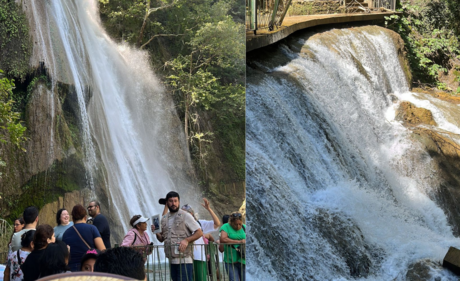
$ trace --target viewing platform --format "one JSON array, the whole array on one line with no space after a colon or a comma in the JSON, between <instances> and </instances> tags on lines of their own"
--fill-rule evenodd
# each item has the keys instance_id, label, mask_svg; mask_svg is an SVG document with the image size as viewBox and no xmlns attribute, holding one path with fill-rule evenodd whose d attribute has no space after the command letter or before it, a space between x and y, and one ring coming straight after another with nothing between
<instances>
[{"instance_id":1,"label":"viewing platform","mask_svg":"<svg viewBox=\"0 0 460 281\"><path fill-rule=\"evenodd\" d=\"M388 10L384 12L358 13L330 14L314 15L294 16L286 17L281 26L271 31L268 29L258 29L254 35L254 31L246 31L246 51L249 52L256 49L264 47L277 42L287 37L291 34L299 30L322 25L347 23L369 21L383 21L387 17L396 14L400 14L399 12L389 11Z\"/></svg>"}]
</instances>

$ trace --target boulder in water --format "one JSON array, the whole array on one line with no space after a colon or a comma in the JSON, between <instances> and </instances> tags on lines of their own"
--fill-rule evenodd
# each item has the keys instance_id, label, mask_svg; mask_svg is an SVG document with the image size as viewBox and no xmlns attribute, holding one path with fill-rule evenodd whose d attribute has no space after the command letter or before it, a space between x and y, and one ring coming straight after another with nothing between
<instances>
[{"instance_id":1,"label":"boulder in water","mask_svg":"<svg viewBox=\"0 0 460 281\"><path fill-rule=\"evenodd\" d=\"M406 280L409 281L423 281L434 280L436 281L441 280L440 276L433 276L434 271L431 269L440 268L439 264L427 259L425 259L416 262L410 265L406 274Z\"/></svg>"},{"instance_id":2,"label":"boulder in water","mask_svg":"<svg viewBox=\"0 0 460 281\"><path fill-rule=\"evenodd\" d=\"M397 113L397 119L403 121L406 126L415 126L420 124L437 125L433 118L431 111L427 109L423 108L419 108L409 102L401 102L400 106Z\"/></svg>"}]
</instances>

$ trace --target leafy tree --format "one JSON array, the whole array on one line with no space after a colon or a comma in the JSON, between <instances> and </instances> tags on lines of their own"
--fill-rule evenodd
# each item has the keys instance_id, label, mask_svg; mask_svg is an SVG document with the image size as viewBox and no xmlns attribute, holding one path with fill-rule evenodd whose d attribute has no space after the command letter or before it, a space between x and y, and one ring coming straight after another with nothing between
<instances>
[{"instance_id":1,"label":"leafy tree","mask_svg":"<svg viewBox=\"0 0 460 281\"><path fill-rule=\"evenodd\" d=\"M16 77L19 81L24 81L29 71L29 62L32 44L29 36L28 23L25 15L20 6L14 2L16 1L0 0L0 66L9 77Z\"/></svg>"},{"instance_id":2,"label":"leafy tree","mask_svg":"<svg viewBox=\"0 0 460 281\"><path fill-rule=\"evenodd\" d=\"M244 63L245 43L242 35L243 29L242 25L237 24L228 16L225 20L215 23L208 23L203 25L188 44L190 45L190 55L180 55L166 64L171 67L172 75L168 76L170 85L183 97L181 105L185 113L184 129L187 139L191 142L198 141L197 145L201 150L201 142L209 142L205 135L212 135L204 132L198 126L200 117L199 109L210 110L217 110L219 119L226 119L230 115L235 116L235 113L242 112L244 116L245 87L238 83L236 77L228 73L236 72L244 75ZM223 79L216 78L226 76L230 83L221 83ZM216 73L221 74L216 77Z\"/></svg>"},{"instance_id":3,"label":"leafy tree","mask_svg":"<svg viewBox=\"0 0 460 281\"><path fill-rule=\"evenodd\" d=\"M432 1L422 0L414 0L412 1L401 1L400 6L401 16L394 15L389 18L391 22L388 27L399 33L405 42L408 53L408 57L414 77L420 83L427 83L436 84L439 89L446 90L446 86L439 81L439 72L447 73L452 68L457 67L455 62L460 60L460 41L457 39L460 34L460 7L456 0L436 0Z\"/></svg>"},{"instance_id":4,"label":"leafy tree","mask_svg":"<svg viewBox=\"0 0 460 281\"><path fill-rule=\"evenodd\" d=\"M21 143L25 140L24 133L26 128L21 125L19 121L20 119L20 113L13 111L13 106L14 102L11 98L14 87L14 81L4 77L0 79L0 131L2 132L0 135L0 142L4 144L9 143L25 151L25 149L21 147ZM0 159L0 165L5 167L6 163ZM0 76L4 72L0 69Z\"/></svg>"},{"instance_id":5,"label":"leafy tree","mask_svg":"<svg viewBox=\"0 0 460 281\"><path fill-rule=\"evenodd\" d=\"M155 71L163 78L173 95L180 117L183 122L189 150L201 169L206 169L206 159L208 150L213 142L218 139L227 160L234 168L239 179L244 179L244 143L245 69L245 50L244 9L239 0L99 0L102 20L109 32L117 39L139 47L149 52L154 68L162 71ZM212 123L212 132L204 123L204 119Z\"/></svg>"}]
</instances>

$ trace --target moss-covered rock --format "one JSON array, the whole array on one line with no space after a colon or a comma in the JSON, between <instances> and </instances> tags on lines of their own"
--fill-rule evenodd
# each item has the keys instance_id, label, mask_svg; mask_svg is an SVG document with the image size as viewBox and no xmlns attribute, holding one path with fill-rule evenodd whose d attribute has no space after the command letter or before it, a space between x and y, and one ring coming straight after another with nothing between
<instances>
[{"instance_id":1,"label":"moss-covered rock","mask_svg":"<svg viewBox=\"0 0 460 281\"><path fill-rule=\"evenodd\" d=\"M24 145L26 152L4 144L0 145L0 156L9 164L0 168L3 175L0 179L1 192L5 200L0 202L0 216L13 219L21 214L24 208L30 205L34 205L40 208L49 203L57 200L66 193L81 189L87 186L86 173L75 116L70 110L64 111L62 107L68 107L70 98L73 94L72 87L59 84L52 88L48 79L40 76L36 79L32 78L27 86L28 97L24 106L24 122L27 128L26 135L28 139Z\"/></svg>"},{"instance_id":2,"label":"moss-covered rock","mask_svg":"<svg viewBox=\"0 0 460 281\"><path fill-rule=\"evenodd\" d=\"M76 154L73 155L61 161L57 160L46 170L37 174L32 176L26 183L15 190L16 192L10 195L6 201L9 208L9 213L7 217L11 221L21 215L25 207L33 205L40 209L47 204L57 201L67 193L75 190L79 190L86 185L85 169L81 160L77 159Z\"/></svg>"},{"instance_id":3,"label":"moss-covered rock","mask_svg":"<svg viewBox=\"0 0 460 281\"><path fill-rule=\"evenodd\" d=\"M9 77L18 79L22 82L26 77L26 75L30 72L29 65L29 61L32 47L29 32L28 23L25 15L19 6L14 1L0 0L0 69L3 69Z\"/></svg>"}]
</instances>

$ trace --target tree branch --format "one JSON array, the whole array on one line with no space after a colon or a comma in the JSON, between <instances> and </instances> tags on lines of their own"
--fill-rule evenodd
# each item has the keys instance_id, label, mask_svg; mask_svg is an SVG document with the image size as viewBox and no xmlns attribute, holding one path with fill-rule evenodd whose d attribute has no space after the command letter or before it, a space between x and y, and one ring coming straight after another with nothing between
<instances>
[{"instance_id":1,"label":"tree branch","mask_svg":"<svg viewBox=\"0 0 460 281\"><path fill-rule=\"evenodd\" d=\"M142 40L144 36L144 32L147 22L147 20L150 14L153 12L167 8L174 6L178 1L179 0L176 0L172 3L168 5L160 7L154 8L150 8L150 6L151 0L147 0L146 6L147 6L146 12L144 17L143 24L141 28L141 30L139 34L137 46L141 46ZM142 46L141 48L150 42L152 40L148 40L150 41L143 45Z\"/></svg>"},{"instance_id":2,"label":"tree branch","mask_svg":"<svg viewBox=\"0 0 460 281\"><path fill-rule=\"evenodd\" d=\"M182 36L186 34L158 34L153 36L147 41L147 42L140 47L141 49L151 42L154 38L159 37L165 37L178 36Z\"/></svg>"}]
</instances>

